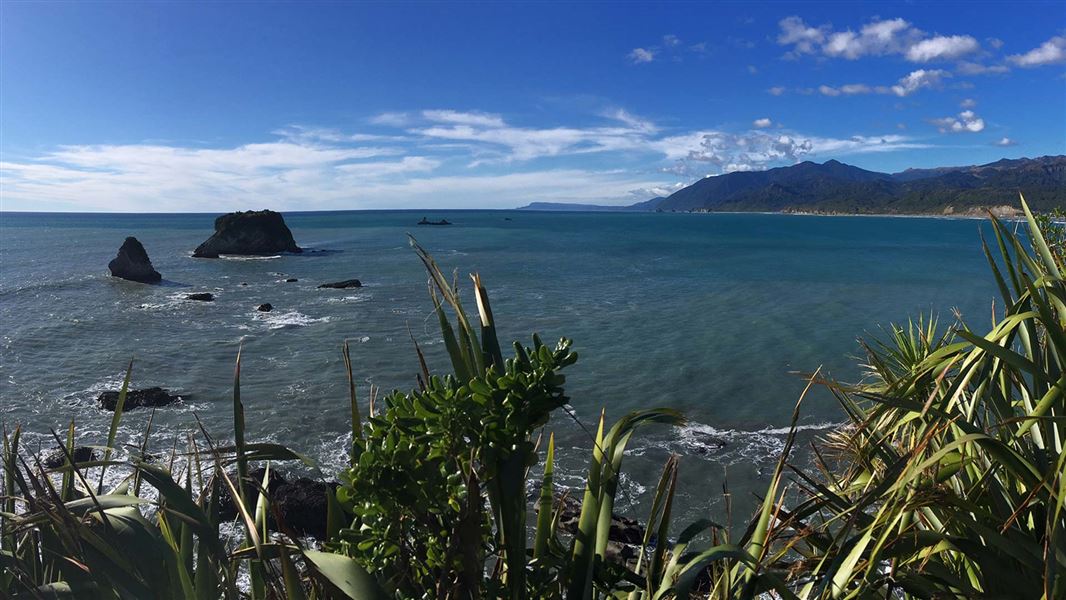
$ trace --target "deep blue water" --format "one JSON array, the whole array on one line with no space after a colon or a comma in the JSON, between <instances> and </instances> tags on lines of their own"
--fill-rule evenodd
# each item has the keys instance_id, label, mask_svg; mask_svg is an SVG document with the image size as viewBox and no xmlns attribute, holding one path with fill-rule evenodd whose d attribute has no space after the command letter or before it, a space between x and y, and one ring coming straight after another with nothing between
<instances>
[{"instance_id":1,"label":"deep blue water","mask_svg":"<svg viewBox=\"0 0 1066 600\"><path fill-rule=\"evenodd\" d=\"M405 236L410 231L449 269L457 269L468 292L466 273L479 271L490 293L502 340L571 337L581 358L569 372L568 387L576 414L591 430L602 406L610 419L634 408L660 405L680 408L692 422L684 429L650 430L633 441L627 464L626 504L639 503L643 487L651 488L668 453L682 453L682 496L691 514L715 514L723 476L740 499L760 490L804 381L797 373L821 368L846 381L859 377L857 337L876 335L879 326L933 311L949 326L956 308L975 327L987 325L994 290L980 246L980 221L913 218L833 217L739 214L542 213L505 211L287 213L286 219L300 245L329 252L260 260L192 260L190 251L211 233L214 215L0 214L0 417L9 427L20 422L44 446L47 431L76 421L84 443L102 443L111 417L93 406L98 391L118 388L129 358L134 357L133 387L162 386L188 395L186 406L156 412L156 448L170 447L167 439L194 427L193 411L220 438L229 433L232 371L239 344L244 343L242 386L251 437L285 443L318 459L327 475L343 464L347 408L341 342L349 339L364 406L369 382L386 389L412 387L418 367L407 327L424 347L432 367L448 367L427 296L425 275ZM106 266L127 234L139 237L165 281L163 286L142 285L109 278ZM561 413L550 426L557 434L567 484L577 484L592 441ZM804 407L802 420L813 436L842 420L827 394L815 392ZM138 444L148 412L127 412L122 441ZM358 277L366 286L357 290L319 290L318 283ZM452 220L452 227L415 227L422 215ZM192 291L211 291L218 297L212 304L183 300ZM255 312L263 301L275 305L272 314Z\"/></svg>"}]
</instances>

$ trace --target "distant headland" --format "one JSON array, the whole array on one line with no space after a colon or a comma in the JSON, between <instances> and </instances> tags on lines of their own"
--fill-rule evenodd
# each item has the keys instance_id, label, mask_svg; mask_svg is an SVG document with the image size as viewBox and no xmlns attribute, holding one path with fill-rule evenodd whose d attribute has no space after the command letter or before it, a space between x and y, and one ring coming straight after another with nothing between
<instances>
[{"instance_id":1,"label":"distant headland","mask_svg":"<svg viewBox=\"0 0 1066 600\"><path fill-rule=\"evenodd\" d=\"M1066 156L1045 156L1037 158L1006 159L983 165L908 170L893 174L870 171L833 160L820 164L808 161L791 166L759 171L736 172L702 179L665 197L659 197L626 206L610 206L538 202L523 206L518 210L593 211L725 212L766 212L820 214L858 214L980 216L990 211L1003 217L1020 213L1019 191L1023 192L1031 207L1037 211L1066 207L1062 192L1066 187Z\"/></svg>"}]
</instances>

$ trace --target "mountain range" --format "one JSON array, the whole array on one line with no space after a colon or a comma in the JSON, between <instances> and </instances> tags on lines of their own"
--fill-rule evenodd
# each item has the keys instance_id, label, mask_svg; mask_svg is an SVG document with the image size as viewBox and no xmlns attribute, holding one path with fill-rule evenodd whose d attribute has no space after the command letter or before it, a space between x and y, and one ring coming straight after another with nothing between
<instances>
[{"instance_id":1,"label":"mountain range","mask_svg":"<svg viewBox=\"0 0 1066 600\"><path fill-rule=\"evenodd\" d=\"M837 214L907 214L980 215L989 210L1002 214L1012 214L1020 208L1019 191L1035 211L1066 207L1066 156L1045 156L1037 158L1006 159L983 165L908 170L893 174L870 171L832 160L820 164L808 161L789 166L760 171L736 172L704 178L665 197L655 198L627 206L574 205L538 202L525 206L520 210L582 210L696 212L779 212Z\"/></svg>"}]
</instances>

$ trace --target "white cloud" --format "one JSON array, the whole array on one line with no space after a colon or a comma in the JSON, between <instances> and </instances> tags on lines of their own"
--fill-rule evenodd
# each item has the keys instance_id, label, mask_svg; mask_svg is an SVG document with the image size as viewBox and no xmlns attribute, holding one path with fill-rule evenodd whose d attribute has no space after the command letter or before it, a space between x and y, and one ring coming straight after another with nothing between
<instances>
[{"instance_id":1,"label":"white cloud","mask_svg":"<svg viewBox=\"0 0 1066 600\"><path fill-rule=\"evenodd\" d=\"M954 60L980 49L980 43L970 35L930 36L903 19L876 19L864 25L857 31L850 29L835 31L828 24L816 27L807 24L800 17L792 16L779 21L780 32L777 39L779 45L792 47L785 57L795 58L800 55L820 53L829 57L856 60L865 56L903 55L906 59L915 62Z\"/></svg>"},{"instance_id":2,"label":"white cloud","mask_svg":"<svg viewBox=\"0 0 1066 600\"><path fill-rule=\"evenodd\" d=\"M466 112L451 110L441 110L423 110L421 114L427 120L439 123L476 126L483 127L504 127L504 122L501 116L494 114L475 112Z\"/></svg>"},{"instance_id":3,"label":"white cloud","mask_svg":"<svg viewBox=\"0 0 1066 600\"><path fill-rule=\"evenodd\" d=\"M812 152L813 146L810 140L785 134L777 135L759 132L738 135L721 132L711 132L703 135L697 148L691 149L685 159L687 163L701 163L714 166L719 173L739 171L761 170L780 162L794 163ZM699 170L706 170L705 165Z\"/></svg>"},{"instance_id":4,"label":"white cloud","mask_svg":"<svg viewBox=\"0 0 1066 600\"><path fill-rule=\"evenodd\" d=\"M642 48L635 48L629 53L628 58L635 64L649 63L653 61L655 57L655 53L653 50Z\"/></svg>"},{"instance_id":5,"label":"white cloud","mask_svg":"<svg viewBox=\"0 0 1066 600\"><path fill-rule=\"evenodd\" d=\"M825 39L826 26L816 28L808 25L798 16L790 16L779 21L780 33L777 40L780 45L793 46L793 52L797 54L813 53L816 46L820 45Z\"/></svg>"},{"instance_id":6,"label":"white cloud","mask_svg":"<svg viewBox=\"0 0 1066 600\"><path fill-rule=\"evenodd\" d=\"M828 96L851 95L860 95L873 93L876 90L865 84L857 84L846 84L838 87L834 87L826 85L821 85L818 89L819 93Z\"/></svg>"},{"instance_id":7,"label":"white cloud","mask_svg":"<svg viewBox=\"0 0 1066 600\"><path fill-rule=\"evenodd\" d=\"M207 149L143 144L65 146L31 161L3 163L0 167L5 184L5 205L56 210L98 209L137 211L209 211L250 206L299 207L305 202L337 200L371 181L385 182L399 176L435 171L441 161L421 156L394 157L395 149L311 145L286 141Z\"/></svg>"},{"instance_id":8,"label":"white cloud","mask_svg":"<svg viewBox=\"0 0 1066 600\"><path fill-rule=\"evenodd\" d=\"M1018 145L1018 142L1008 137L1003 137L992 144L1000 147L1007 147L1014 146Z\"/></svg>"},{"instance_id":9,"label":"white cloud","mask_svg":"<svg viewBox=\"0 0 1066 600\"><path fill-rule=\"evenodd\" d=\"M971 109L977 106L977 101L971 98L966 98L960 102L960 107L964 109Z\"/></svg>"},{"instance_id":10,"label":"white cloud","mask_svg":"<svg viewBox=\"0 0 1066 600\"><path fill-rule=\"evenodd\" d=\"M634 189L629 192L635 201L642 201L657 197L666 197L690 184L686 182L676 182L671 184L658 185L653 187Z\"/></svg>"},{"instance_id":11,"label":"white cloud","mask_svg":"<svg viewBox=\"0 0 1066 600\"><path fill-rule=\"evenodd\" d=\"M291 125L271 132L283 139L300 143L315 143L320 142L333 143L396 142L407 141L407 137L396 135L390 135L355 133L344 133L334 128L310 127L299 125Z\"/></svg>"},{"instance_id":12,"label":"white cloud","mask_svg":"<svg viewBox=\"0 0 1066 600\"><path fill-rule=\"evenodd\" d=\"M965 110L959 113L957 117L949 117L933 119L929 122L936 126L941 133L976 133L985 129L985 121L979 117L971 110Z\"/></svg>"},{"instance_id":13,"label":"white cloud","mask_svg":"<svg viewBox=\"0 0 1066 600\"><path fill-rule=\"evenodd\" d=\"M274 141L227 147L206 148L156 144L62 146L38 156L0 164L5 209L25 210L224 211L257 206L293 210L445 206L458 207L504 207L535 201L625 203L648 198L648 190L668 191L679 182L671 173L703 176L709 173L763 169L796 162L807 157L893 151L926 147L899 135L823 139L785 130L735 133L709 130L662 134L654 122L618 108L599 114L607 123L585 126L517 127L495 113L440 109L406 112L395 127L403 135L375 135L370 144L361 141L364 134L295 125L276 130ZM626 168L574 168L572 159L560 164L559 158L600 153L593 165L615 160ZM774 125L767 116L752 123L756 128Z\"/></svg>"},{"instance_id":14,"label":"white cloud","mask_svg":"<svg viewBox=\"0 0 1066 600\"><path fill-rule=\"evenodd\" d=\"M950 77L950 73L943 70L932 70L920 69L912 72L900 79L898 83L890 88L893 93L898 96L903 97L910 95L924 88L933 88L938 87L941 83L943 78Z\"/></svg>"},{"instance_id":15,"label":"white cloud","mask_svg":"<svg viewBox=\"0 0 1066 600\"><path fill-rule=\"evenodd\" d=\"M676 35L668 34L663 37L663 44L668 47L676 47L681 45L681 41Z\"/></svg>"},{"instance_id":16,"label":"white cloud","mask_svg":"<svg viewBox=\"0 0 1066 600\"><path fill-rule=\"evenodd\" d=\"M383 112L369 119L370 123L377 125L393 127L402 127L406 125L410 122L410 117L407 113L401 112Z\"/></svg>"},{"instance_id":17,"label":"white cloud","mask_svg":"<svg viewBox=\"0 0 1066 600\"><path fill-rule=\"evenodd\" d=\"M848 95L868 94L873 92L872 88L864 84L847 84L840 87L841 93Z\"/></svg>"},{"instance_id":18,"label":"white cloud","mask_svg":"<svg viewBox=\"0 0 1066 600\"><path fill-rule=\"evenodd\" d=\"M932 147L928 144L917 142L908 137L896 134L891 134L880 136L862 136L858 135L843 139L814 137L810 138L813 153L825 155L842 155L857 154L880 153L914 149L926 149Z\"/></svg>"},{"instance_id":19,"label":"white cloud","mask_svg":"<svg viewBox=\"0 0 1066 600\"><path fill-rule=\"evenodd\" d=\"M772 126L772 120L769 118L760 118L753 121L752 125L757 128L766 128Z\"/></svg>"},{"instance_id":20,"label":"white cloud","mask_svg":"<svg viewBox=\"0 0 1066 600\"><path fill-rule=\"evenodd\" d=\"M900 52L906 42L907 38L913 37L915 31L908 22L902 19L893 19L872 22L862 27L858 34L850 30L830 34L827 39L822 49L826 55L853 60L865 55L881 55Z\"/></svg>"},{"instance_id":21,"label":"white cloud","mask_svg":"<svg viewBox=\"0 0 1066 600\"><path fill-rule=\"evenodd\" d=\"M734 134L718 131L707 131L663 140L663 149L669 158L678 160L668 172L691 175L702 175L741 171L763 170L775 166L795 163L808 158L851 155L928 148L928 144L916 142L905 136L894 134L879 136L855 136L848 138L828 138L803 135L791 132L773 133L754 131L743 134Z\"/></svg>"},{"instance_id":22,"label":"white cloud","mask_svg":"<svg viewBox=\"0 0 1066 600\"><path fill-rule=\"evenodd\" d=\"M767 92L772 95L776 96L780 96L784 94L786 90L786 88L782 86L775 86L768 89Z\"/></svg>"},{"instance_id":23,"label":"white cloud","mask_svg":"<svg viewBox=\"0 0 1066 600\"><path fill-rule=\"evenodd\" d=\"M529 128L506 126L485 128L467 125L435 126L409 131L425 137L454 142L473 142L487 146L485 155L474 162L471 166L499 162L527 161L539 158L637 149L644 145L647 133L645 129L629 126L579 128L573 127Z\"/></svg>"},{"instance_id":24,"label":"white cloud","mask_svg":"<svg viewBox=\"0 0 1066 600\"><path fill-rule=\"evenodd\" d=\"M976 39L967 35L955 35L953 36L939 36L917 42L906 50L906 59L913 62L928 62L932 60L944 60L955 59L967 54L974 52L980 48Z\"/></svg>"},{"instance_id":25,"label":"white cloud","mask_svg":"<svg viewBox=\"0 0 1066 600\"><path fill-rule=\"evenodd\" d=\"M963 75L981 75L1002 74L1010 71L1009 67L1002 65L987 65L980 63L965 61L960 61L956 66L956 72Z\"/></svg>"},{"instance_id":26,"label":"white cloud","mask_svg":"<svg viewBox=\"0 0 1066 600\"><path fill-rule=\"evenodd\" d=\"M1019 66L1027 68L1066 62L1066 36L1056 36L1043 43L1038 47L1023 54L1011 56L1007 59Z\"/></svg>"},{"instance_id":27,"label":"white cloud","mask_svg":"<svg viewBox=\"0 0 1066 600\"><path fill-rule=\"evenodd\" d=\"M658 131L658 127L651 121L635 115L623 109L619 108L603 113L602 116L622 123L636 130L651 133Z\"/></svg>"},{"instance_id":28,"label":"white cloud","mask_svg":"<svg viewBox=\"0 0 1066 600\"><path fill-rule=\"evenodd\" d=\"M811 94L816 92L829 97L874 94L891 94L901 97L908 96L923 89L940 87L944 78L952 77L950 73L944 70L934 70L918 69L901 78L895 85L889 86L880 85L872 86L861 83L844 84L836 87L824 84L815 89L811 88L802 88L796 91L802 94Z\"/></svg>"}]
</instances>

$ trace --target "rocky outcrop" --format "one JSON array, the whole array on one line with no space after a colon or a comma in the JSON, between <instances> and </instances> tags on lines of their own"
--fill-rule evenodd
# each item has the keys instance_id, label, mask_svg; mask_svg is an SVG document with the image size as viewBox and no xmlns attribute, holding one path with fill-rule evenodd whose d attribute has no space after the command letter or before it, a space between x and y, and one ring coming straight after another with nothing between
<instances>
[{"instance_id":1,"label":"rocky outcrop","mask_svg":"<svg viewBox=\"0 0 1066 600\"><path fill-rule=\"evenodd\" d=\"M612 514L608 537L607 557L612 561L626 563L636 558L645 533L644 527L636 520L617 514ZM558 528L568 534L573 535L577 534L582 503L579 499L575 498L569 494L556 491L554 495L554 509L559 511ZM540 493L539 489L532 489L528 499L535 503Z\"/></svg>"},{"instance_id":2,"label":"rocky outcrop","mask_svg":"<svg viewBox=\"0 0 1066 600\"><path fill-rule=\"evenodd\" d=\"M245 255L268 255L282 252L299 253L303 250L296 245L291 232L285 223L280 213L268 210L228 213L217 218L215 222L215 233L195 249L193 256L201 258L218 258L220 254Z\"/></svg>"},{"instance_id":3,"label":"rocky outcrop","mask_svg":"<svg viewBox=\"0 0 1066 600\"><path fill-rule=\"evenodd\" d=\"M193 293L186 296L187 299L197 301L210 302L214 301L214 297L212 293L206 292L199 293Z\"/></svg>"},{"instance_id":4,"label":"rocky outcrop","mask_svg":"<svg viewBox=\"0 0 1066 600\"><path fill-rule=\"evenodd\" d=\"M51 469L58 468L66 464L66 453L64 449L57 448L56 450L43 459L42 463L44 467ZM98 455L92 448L86 447L74 447L72 454L74 464L93 461L97 459Z\"/></svg>"},{"instance_id":5,"label":"rocky outcrop","mask_svg":"<svg viewBox=\"0 0 1066 600\"><path fill-rule=\"evenodd\" d=\"M123 411L144 407L162 407L180 401L182 396L174 395L159 387L153 387L140 390L128 390L124 404ZM100 407L106 410L115 411L120 391L105 391L99 395L98 400Z\"/></svg>"},{"instance_id":6,"label":"rocky outcrop","mask_svg":"<svg viewBox=\"0 0 1066 600\"><path fill-rule=\"evenodd\" d=\"M337 485L332 482L323 482L304 477L300 477L290 481L282 474L272 470L267 491L269 499L277 510L286 528L299 535L308 535L323 541L326 535L327 494L335 493ZM249 471L245 493L251 496L247 501L254 504L262 485L265 469L260 467ZM224 519L231 519L237 516L236 506L224 485L220 501L220 516ZM270 527L277 527L272 510L270 512Z\"/></svg>"},{"instance_id":7,"label":"rocky outcrop","mask_svg":"<svg viewBox=\"0 0 1066 600\"><path fill-rule=\"evenodd\" d=\"M322 284L317 287L320 288L345 289L352 288L357 288L362 286L361 282L357 279L347 280Z\"/></svg>"},{"instance_id":8,"label":"rocky outcrop","mask_svg":"<svg viewBox=\"0 0 1066 600\"><path fill-rule=\"evenodd\" d=\"M273 310L273 308L272 304L268 303L263 303L257 307L257 311L262 312L269 312Z\"/></svg>"},{"instance_id":9,"label":"rocky outcrop","mask_svg":"<svg viewBox=\"0 0 1066 600\"><path fill-rule=\"evenodd\" d=\"M158 283L162 279L160 273L155 270L142 244L133 236L126 238L119 250L117 256L109 262L108 267L112 276L132 281L144 283Z\"/></svg>"}]
</instances>

